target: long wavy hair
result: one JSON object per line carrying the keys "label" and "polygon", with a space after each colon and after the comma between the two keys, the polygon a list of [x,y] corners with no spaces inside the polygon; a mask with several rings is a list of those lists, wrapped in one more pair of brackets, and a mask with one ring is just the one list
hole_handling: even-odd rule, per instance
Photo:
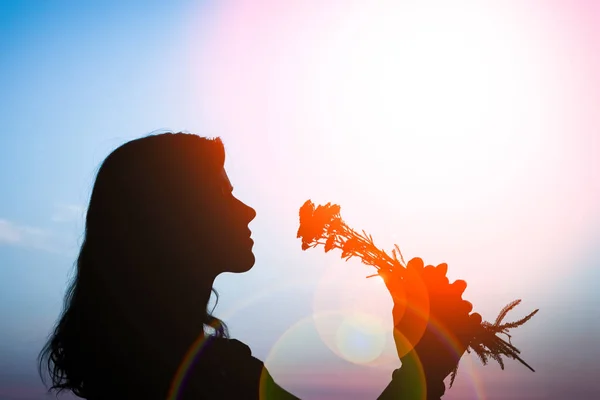
{"label": "long wavy hair", "polygon": [[[87,210],[84,237],[76,263],[76,273],[65,295],[64,309],[54,329],[39,356],[39,371],[43,381],[46,373],[52,380],[51,391],[69,390],[85,399],[100,382],[94,382],[109,371],[118,375],[119,362],[115,362],[123,348],[135,348],[147,327],[137,325],[132,315],[154,312],[158,306],[161,311],[194,312],[199,309],[207,311],[197,317],[206,334],[227,337],[227,327],[208,310],[209,297],[199,299],[185,311],[180,299],[193,293],[194,288],[182,286],[182,282],[189,281],[189,263],[203,263],[197,255],[202,254],[203,244],[210,235],[210,202],[213,195],[213,183],[223,167],[225,155],[224,146],[219,138],[211,139],[183,133],[166,133],[133,140],[114,150],[104,161],[98,171]],[[129,359],[137,356],[127,353]]]}

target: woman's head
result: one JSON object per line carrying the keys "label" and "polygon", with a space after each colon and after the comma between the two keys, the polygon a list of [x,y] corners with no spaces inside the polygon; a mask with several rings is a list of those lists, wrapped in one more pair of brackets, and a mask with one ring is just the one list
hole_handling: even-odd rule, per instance
{"label": "woman's head", "polygon": [[226,271],[241,272],[250,268],[254,262],[250,248],[248,223],[254,218],[255,212],[232,196],[230,183],[224,170],[225,151],[220,139],[208,139],[189,134],[178,133],[150,136],[128,142],[109,155],[100,168],[92,194],[86,221],[87,234],[100,233],[102,242],[113,245],[118,253],[135,253],[128,255],[135,259],[147,257],[155,261],[157,257],[171,264],[175,261],[189,263],[202,262],[204,270],[197,272],[213,274]]}
{"label": "woman's head", "polygon": [[43,355],[49,357],[49,364],[54,383],[64,384],[69,374],[77,382],[77,374],[82,374],[82,365],[100,355],[92,350],[104,341],[126,339],[142,343],[156,332],[157,326],[171,325],[168,329],[178,329],[180,321],[200,329],[214,320],[206,310],[214,278],[222,272],[245,272],[253,266],[254,260],[248,224],[255,216],[255,211],[234,197],[231,185],[224,169],[225,150],[221,141],[182,133],[173,134],[167,133],[130,141],[113,151],[100,166],[92,192],[86,218],[85,235],[77,263],[77,273],[66,298],[65,311]]}

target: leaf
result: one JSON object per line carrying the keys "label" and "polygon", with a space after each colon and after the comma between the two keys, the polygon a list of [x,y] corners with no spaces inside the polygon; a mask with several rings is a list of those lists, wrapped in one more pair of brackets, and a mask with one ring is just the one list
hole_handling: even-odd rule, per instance
{"label": "leaf", "polygon": [[505,367],[505,366],[500,354],[491,353],[490,356],[496,361],[497,361],[500,366],[503,371]]}
{"label": "leaf", "polygon": [[488,352],[479,344],[472,344],[471,346],[473,351],[475,352],[481,361],[483,365],[487,365],[488,359],[486,353]]}
{"label": "leaf", "polygon": [[396,244],[394,244],[394,246],[400,256],[400,260],[401,260],[403,265],[407,265],[406,264],[400,249],[398,245]]}
{"label": "leaf", "polygon": [[522,300],[518,299],[506,305],[500,312],[494,324],[496,326],[498,326],[502,321],[508,312],[519,304]]}
{"label": "leaf", "polygon": [[367,242],[370,242],[369,236],[364,229],[363,231],[362,229],[363,236]]}
{"label": "leaf", "polygon": [[498,326],[498,329],[502,329],[503,330],[515,328],[523,324],[533,317],[539,310],[538,308],[531,313],[525,317],[517,321],[509,323],[506,323]]}

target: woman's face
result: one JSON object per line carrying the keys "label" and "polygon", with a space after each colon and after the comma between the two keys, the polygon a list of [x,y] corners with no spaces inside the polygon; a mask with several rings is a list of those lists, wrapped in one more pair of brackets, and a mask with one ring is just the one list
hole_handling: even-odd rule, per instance
{"label": "woman's face", "polygon": [[233,189],[225,170],[222,169],[218,178],[218,192],[217,201],[214,205],[214,220],[215,226],[213,230],[215,234],[212,239],[214,255],[220,270],[216,272],[246,272],[254,266],[255,259],[252,250],[253,242],[248,224],[256,217],[256,211],[233,195]]}

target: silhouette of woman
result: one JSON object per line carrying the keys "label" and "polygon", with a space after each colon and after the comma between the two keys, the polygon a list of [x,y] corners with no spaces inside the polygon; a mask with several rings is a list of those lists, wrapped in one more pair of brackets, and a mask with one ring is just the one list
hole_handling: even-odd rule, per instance
{"label": "silhouette of woman", "polygon": [[[225,151],[221,140],[180,133],[165,133],[131,141],[114,150],[100,166],[92,192],[86,218],[85,234],[76,265],[76,275],[65,296],[65,308],[39,359],[40,375],[48,372],[52,381],[51,390],[68,390],[80,397],[92,400],[121,399],[297,399],[275,383],[261,361],[253,357],[247,345],[228,337],[226,326],[207,310],[214,280],[222,272],[247,272],[255,263],[249,226],[256,214],[255,210],[236,198],[224,168]],[[457,364],[472,335],[467,326],[482,319],[476,314],[469,316],[471,305],[460,298],[466,284],[460,280],[450,285],[442,268],[434,268],[424,281],[447,287],[453,294],[442,303],[454,305],[435,312],[435,301],[431,302],[432,312],[452,326],[463,347],[451,353],[436,335],[426,333],[415,349],[407,355],[401,354],[403,366],[394,372],[392,381],[381,395],[381,399],[439,399],[444,391],[443,380]],[[424,268],[412,259],[412,269]],[[400,327],[400,318],[395,313],[395,324]],[[422,372],[428,383],[423,384]]]}

